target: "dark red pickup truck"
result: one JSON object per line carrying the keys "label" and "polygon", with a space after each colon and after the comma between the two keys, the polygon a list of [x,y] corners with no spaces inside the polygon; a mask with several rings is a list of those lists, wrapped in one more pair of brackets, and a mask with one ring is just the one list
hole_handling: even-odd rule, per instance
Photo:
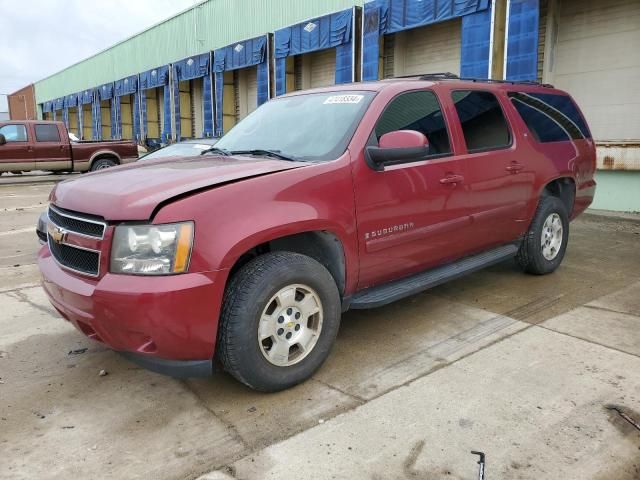
{"label": "dark red pickup truck", "polygon": [[337,334],[342,311],[380,306],[513,257],[524,271],[535,274],[551,273],[561,264],[568,242],[569,222],[586,209],[594,197],[595,146],[583,117],[568,93],[547,86],[501,82],[463,81],[437,75],[339,86],[289,94],[266,103],[238,124],[212,148],[195,158],[141,162],[59,183],[50,196],[48,243],[40,249],[38,262],[46,292],[55,308],[89,338],[102,342],[148,368],[178,376],[209,374],[217,364],[250,387],[265,391],[284,389],[307,379],[325,360]]}
{"label": "dark red pickup truck", "polygon": [[137,145],[131,141],[71,141],[64,123],[60,122],[36,121],[9,121],[0,123],[0,173],[7,172],[38,170],[59,171],[73,171],[78,172],[93,171],[135,161],[138,157]]}

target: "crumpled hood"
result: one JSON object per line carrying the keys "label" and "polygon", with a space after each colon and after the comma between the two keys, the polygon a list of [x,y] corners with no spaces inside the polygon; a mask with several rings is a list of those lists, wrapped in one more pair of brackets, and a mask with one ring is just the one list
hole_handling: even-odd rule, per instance
{"label": "crumpled hood", "polygon": [[208,156],[178,159],[162,159],[154,161],[142,161],[87,174],[59,183],[51,193],[50,201],[61,208],[99,216],[109,220],[148,220],[159,204],[174,197],[187,193],[242,179],[303,167],[308,164],[274,159],[244,156]]}

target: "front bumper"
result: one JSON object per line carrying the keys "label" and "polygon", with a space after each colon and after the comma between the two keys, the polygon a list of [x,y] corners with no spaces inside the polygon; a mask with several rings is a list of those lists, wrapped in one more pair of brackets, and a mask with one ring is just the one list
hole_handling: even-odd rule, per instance
{"label": "front bumper", "polygon": [[201,376],[211,372],[217,332],[218,319],[226,277],[225,271],[150,277],[112,274],[108,273],[98,279],[87,278],[62,269],[51,256],[48,247],[44,245],[39,252],[38,265],[42,275],[43,287],[51,302],[60,314],[88,337],[103,343],[137,363],[151,370],[180,377]]}

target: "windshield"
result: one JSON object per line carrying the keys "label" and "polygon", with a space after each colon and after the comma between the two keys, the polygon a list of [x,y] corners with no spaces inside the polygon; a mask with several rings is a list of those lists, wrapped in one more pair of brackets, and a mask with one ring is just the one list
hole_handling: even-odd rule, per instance
{"label": "windshield", "polygon": [[204,143],[194,143],[191,142],[187,143],[178,143],[167,146],[146,155],[139,160],[150,160],[169,157],[188,157],[200,155],[202,152],[211,148],[215,142]]}
{"label": "windshield", "polygon": [[275,99],[264,104],[239,123],[216,144],[216,148],[232,151],[269,150],[297,160],[306,160],[310,161],[335,159],[343,153],[365,111],[374,95],[374,92],[360,91],[340,91],[342,92],[313,93]]}

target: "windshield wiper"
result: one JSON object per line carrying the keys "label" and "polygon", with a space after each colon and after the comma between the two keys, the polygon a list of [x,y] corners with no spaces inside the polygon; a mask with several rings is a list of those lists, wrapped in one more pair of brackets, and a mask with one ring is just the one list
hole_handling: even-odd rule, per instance
{"label": "windshield wiper", "polygon": [[249,150],[236,150],[229,152],[234,155],[239,154],[237,155],[245,154],[261,156],[268,156],[277,158],[282,160],[293,161],[299,161],[296,159],[282,154],[278,151],[265,149],[253,149]]}
{"label": "windshield wiper", "polygon": [[205,150],[201,151],[200,155],[203,155],[209,153],[214,153],[219,154],[225,156],[230,156],[232,153],[225,149],[214,147],[212,147]]}

